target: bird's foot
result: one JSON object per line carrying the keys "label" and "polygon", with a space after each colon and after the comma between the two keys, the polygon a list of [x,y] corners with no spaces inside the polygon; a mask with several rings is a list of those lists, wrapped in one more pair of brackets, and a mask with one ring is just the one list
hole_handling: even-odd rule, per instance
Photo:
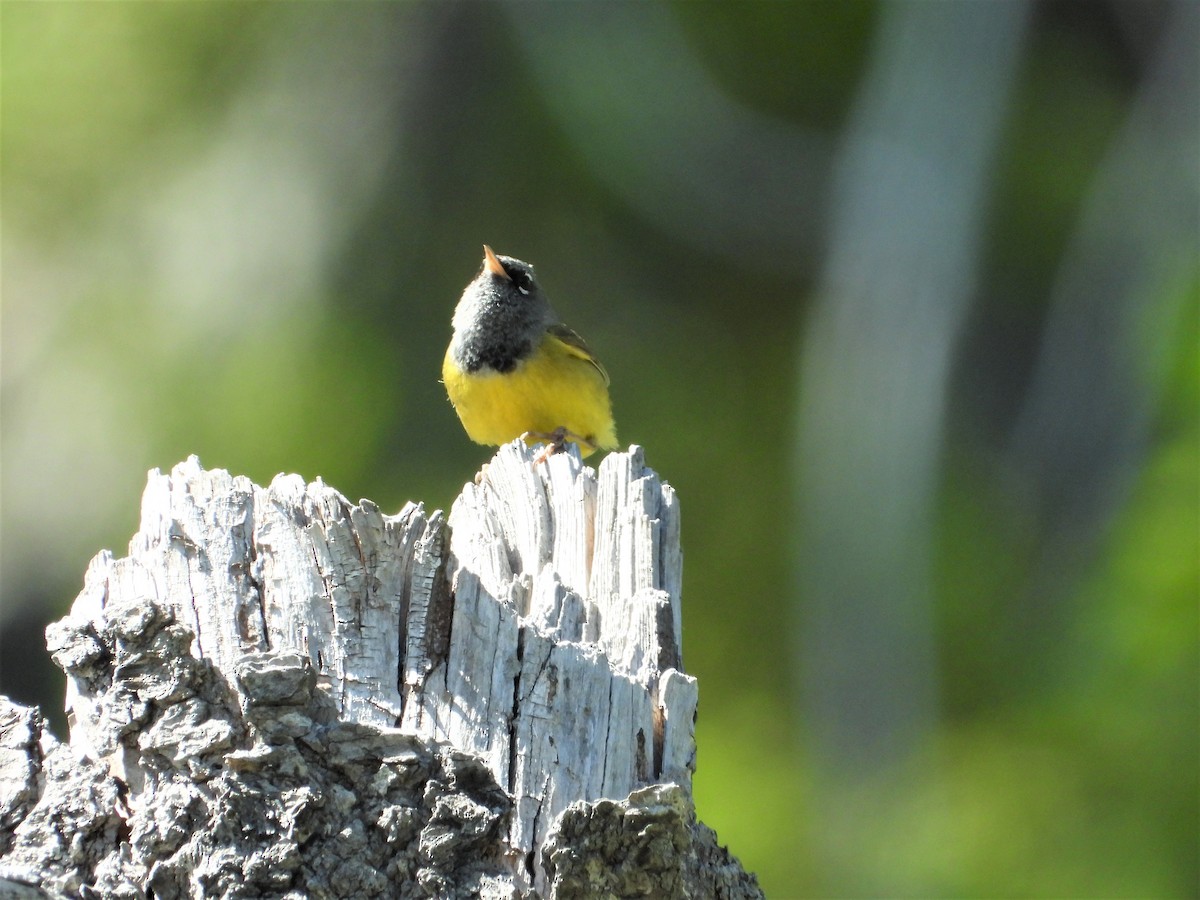
{"label": "bird's foot", "polygon": [[568,442],[574,442],[582,447],[590,447],[591,443],[587,439],[568,430],[561,426],[549,433],[532,431],[525,432],[521,437],[526,441],[532,439],[545,442],[546,446],[542,450],[535,458],[533,462],[535,466],[547,460],[551,456],[558,452],[564,451]]}

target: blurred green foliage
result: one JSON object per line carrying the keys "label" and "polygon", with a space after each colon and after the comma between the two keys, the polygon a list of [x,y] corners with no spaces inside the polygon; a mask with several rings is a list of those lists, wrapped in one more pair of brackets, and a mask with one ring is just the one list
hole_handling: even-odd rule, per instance
{"label": "blurred green foliage", "polygon": [[[1137,306],[1137,372],[1147,423],[1135,453],[1096,481],[1097,502],[1051,546],[1045,526],[1047,486],[1017,467],[1006,446],[1030,387],[1055,284],[1096,174],[1146,75],[1170,5],[1046,3],[1036,7],[993,169],[979,283],[948,388],[933,551],[940,718],[922,746],[896,768],[837,783],[811,754],[811,726],[799,702],[792,453],[801,339],[825,247],[736,243],[700,246],[687,228],[691,210],[641,209],[592,163],[606,148],[586,146],[552,104],[520,22],[546,14],[541,4],[6,3],[0,4],[3,500],[0,590],[0,690],[57,710],[63,684],[40,651],[40,628],[66,611],[90,555],[133,534],[143,473],[191,454],[259,481],[292,470],[394,509],[410,498],[445,508],[490,452],[467,442],[436,380],[452,308],[477,266],[481,242],[533,262],[558,311],[594,346],[612,374],[618,429],[680,493],[684,518],[685,662],[701,683],[696,790],[700,815],[760,879],[769,896],[1195,896],[1200,886],[1200,568],[1200,292],[1193,234],[1183,236],[1179,275]],[[882,19],[876,3],[666,3],[660,7],[715,98],[833,148],[852,107]],[[721,191],[754,190],[753,173],[729,172],[730,184],[711,184],[719,223]],[[796,197],[797,215],[823,222],[828,196]],[[670,154],[672,142],[647,126],[646,155]],[[641,5],[608,4],[605,16],[637,15]],[[712,109],[722,147],[755,137],[724,132]],[[682,170],[702,187],[711,170]],[[613,70],[586,73],[599,87]]]}

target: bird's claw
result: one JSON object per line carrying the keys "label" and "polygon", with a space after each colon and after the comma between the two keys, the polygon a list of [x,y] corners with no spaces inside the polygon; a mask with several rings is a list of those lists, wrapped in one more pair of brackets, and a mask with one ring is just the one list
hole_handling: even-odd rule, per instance
{"label": "bird's claw", "polygon": [[561,425],[552,432],[546,433],[542,432],[528,431],[522,434],[521,439],[527,441],[531,439],[545,442],[546,445],[532,461],[535,466],[547,460],[551,456],[558,452],[564,451],[568,442],[573,442],[587,447],[590,443],[587,439],[568,430]]}

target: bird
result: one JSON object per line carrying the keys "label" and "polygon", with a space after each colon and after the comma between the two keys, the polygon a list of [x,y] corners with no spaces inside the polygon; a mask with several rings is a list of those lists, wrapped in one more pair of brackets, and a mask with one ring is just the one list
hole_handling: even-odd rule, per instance
{"label": "bird", "polygon": [[606,369],[580,336],[562,323],[536,278],[532,264],[496,253],[485,243],[481,270],[464,290],[452,317],[453,334],[443,360],[442,379],[450,400],[469,438],[478,444],[501,445],[520,437],[529,445],[547,441],[548,447],[539,460],[573,442],[585,458],[597,449],[607,451],[618,447]]}

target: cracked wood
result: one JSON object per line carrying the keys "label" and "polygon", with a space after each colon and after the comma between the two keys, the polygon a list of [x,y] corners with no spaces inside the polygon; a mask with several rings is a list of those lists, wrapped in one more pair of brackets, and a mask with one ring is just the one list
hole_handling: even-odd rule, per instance
{"label": "cracked wood", "polygon": [[[563,811],[579,801],[618,800],[652,784],[676,783],[689,795],[694,759],[695,680],[681,671],[679,508],[674,491],[646,466],[640,448],[608,455],[596,473],[571,453],[558,454],[536,466],[524,445],[504,446],[456,501],[448,517],[413,503],[391,516],[367,500],[354,504],[325,484],[282,474],[264,488],[220,470],[204,470],[194,456],[168,473],[152,472],[142,501],[142,523],[124,559],[102,552],[90,566],[71,619],[102,623],[126,604],[153,601],[169,606],[194,635],[192,655],[206,658],[229,679],[247,653],[292,651],[308,659],[342,721],[400,730],[478,755],[513,799],[507,837],[535,891],[546,887],[542,849]],[[72,744],[95,760],[113,754],[100,736],[103,712],[87,685],[71,683]]]}

